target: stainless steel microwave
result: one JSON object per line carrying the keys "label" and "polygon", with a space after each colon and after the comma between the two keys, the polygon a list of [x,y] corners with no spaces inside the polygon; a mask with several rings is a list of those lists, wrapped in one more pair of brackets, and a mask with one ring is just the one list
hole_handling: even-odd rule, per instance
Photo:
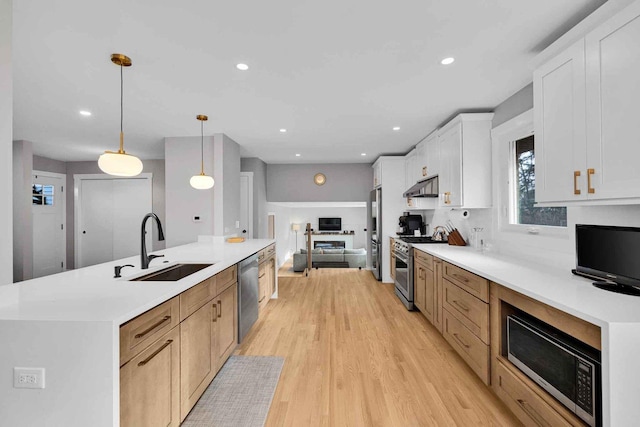
{"label": "stainless steel microwave", "polygon": [[590,426],[597,427],[601,426],[601,377],[600,352],[549,325],[527,315],[508,315],[507,320],[507,343],[508,359],[529,377]]}

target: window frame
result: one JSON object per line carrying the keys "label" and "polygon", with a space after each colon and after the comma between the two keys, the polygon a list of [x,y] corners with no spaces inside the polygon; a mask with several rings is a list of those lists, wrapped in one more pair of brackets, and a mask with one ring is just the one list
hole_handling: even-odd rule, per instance
{"label": "window frame", "polygon": [[517,174],[515,162],[515,142],[534,134],[533,108],[500,125],[492,130],[492,136],[496,158],[494,164],[497,168],[497,176],[495,187],[497,198],[497,208],[498,230],[502,231],[528,235],[542,235],[560,237],[569,237],[569,217],[566,227],[528,224],[517,224],[512,222],[517,216],[517,191],[513,181],[517,179]]}

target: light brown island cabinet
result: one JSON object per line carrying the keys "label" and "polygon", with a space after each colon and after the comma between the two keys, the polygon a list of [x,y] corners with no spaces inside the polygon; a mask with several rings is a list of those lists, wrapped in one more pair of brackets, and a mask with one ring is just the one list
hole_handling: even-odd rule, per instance
{"label": "light brown island cabinet", "polygon": [[258,301],[260,314],[261,314],[275,291],[275,280],[276,270],[275,265],[276,261],[275,244],[273,244],[258,253],[259,272],[259,280]]}
{"label": "light brown island cabinet", "polygon": [[121,427],[170,426],[179,426],[204,392],[219,370],[236,348],[237,340],[237,266],[234,265],[198,284],[168,301],[140,315],[120,327],[121,358],[120,379],[120,423]]}

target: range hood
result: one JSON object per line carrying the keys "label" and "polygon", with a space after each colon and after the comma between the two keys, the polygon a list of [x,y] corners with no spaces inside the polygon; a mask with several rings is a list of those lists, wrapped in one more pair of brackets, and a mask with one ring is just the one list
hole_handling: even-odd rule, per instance
{"label": "range hood", "polygon": [[404,193],[403,192],[403,197],[407,198],[426,197],[431,197],[435,198],[439,196],[438,174],[419,181]]}

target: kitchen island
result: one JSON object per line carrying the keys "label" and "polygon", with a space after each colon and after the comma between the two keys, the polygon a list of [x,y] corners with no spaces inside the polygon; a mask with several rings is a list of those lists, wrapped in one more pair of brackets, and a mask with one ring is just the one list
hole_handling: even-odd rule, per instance
{"label": "kitchen island", "polygon": [[[28,426],[53,425],[78,426],[118,426],[120,418],[120,326],[142,314],[273,244],[274,240],[256,239],[237,244],[226,243],[222,238],[204,236],[199,242],[154,252],[165,256],[153,261],[148,270],[141,270],[139,256],[137,256],[10,285],[0,286],[0,340],[3,344],[0,353],[0,424]],[[128,281],[144,274],[170,266],[178,263],[213,264],[176,282]],[[14,367],[45,369],[45,389],[13,389]],[[135,268],[124,268],[121,278],[114,278],[114,266],[134,263]]]}
{"label": "kitchen island", "polygon": [[[558,310],[557,314],[565,313],[599,327],[601,335],[600,344],[602,359],[602,412],[603,426],[618,426],[635,425],[640,417],[640,408],[637,404],[640,396],[637,380],[640,376],[640,366],[637,362],[640,351],[640,343],[637,338],[640,334],[640,298],[605,291],[592,286],[592,280],[573,275],[569,269],[564,270],[490,252],[478,252],[469,247],[441,245],[425,245],[415,244],[414,248],[490,281],[492,291],[491,310],[496,309],[493,289],[504,288]],[[492,324],[492,367],[500,350],[493,345],[501,339],[493,332],[499,332],[498,325]],[[492,317],[492,323],[497,317]]]}

